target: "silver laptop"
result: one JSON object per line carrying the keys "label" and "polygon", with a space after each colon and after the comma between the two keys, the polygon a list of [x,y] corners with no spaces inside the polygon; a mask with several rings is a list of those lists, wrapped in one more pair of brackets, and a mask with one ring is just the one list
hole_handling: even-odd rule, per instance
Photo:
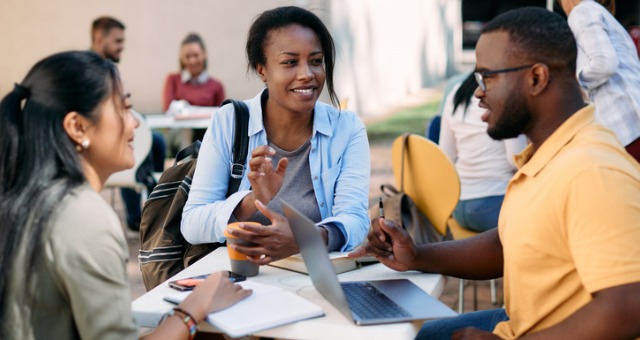
{"label": "silver laptop", "polygon": [[330,261],[326,247],[313,222],[285,202],[282,202],[285,215],[288,219],[293,233],[314,286],[326,299],[344,315],[358,325],[366,325],[450,317],[454,317],[458,314],[438,300],[434,298],[407,279],[401,279],[346,282],[340,283]]}

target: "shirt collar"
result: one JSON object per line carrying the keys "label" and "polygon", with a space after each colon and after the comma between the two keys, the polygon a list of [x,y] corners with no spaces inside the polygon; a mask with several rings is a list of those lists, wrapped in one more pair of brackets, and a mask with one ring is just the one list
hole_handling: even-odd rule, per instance
{"label": "shirt collar", "polygon": [[594,114],[594,104],[589,104],[575,113],[570,117],[544,141],[537,151],[534,154],[532,144],[530,144],[519,154],[515,158],[515,162],[519,169],[518,173],[533,177],[537,175],[567,144],[569,144],[576,134],[585,126],[595,121]]}
{"label": "shirt collar", "polygon": [[[327,136],[332,136],[333,132],[331,125],[329,114],[327,111],[327,107],[317,100],[314,107],[313,136],[317,132]],[[251,115],[248,135],[253,135],[263,130],[264,128],[262,110],[262,97],[268,97],[268,89],[265,89],[261,92],[249,102],[250,110],[252,112],[259,112],[259,114]]]}
{"label": "shirt collar", "polygon": [[181,73],[181,79],[182,83],[186,83],[185,84],[190,82],[198,85],[205,84],[208,80],[209,77],[206,71],[207,70],[203,70],[198,76],[194,78],[189,71],[185,69]]}

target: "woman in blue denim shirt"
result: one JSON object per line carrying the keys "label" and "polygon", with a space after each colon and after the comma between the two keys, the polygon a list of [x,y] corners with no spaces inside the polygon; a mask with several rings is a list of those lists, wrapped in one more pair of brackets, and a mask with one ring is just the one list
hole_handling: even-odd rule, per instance
{"label": "woman in blue denim shirt", "polygon": [[315,222],[329,250],[349,250],[360,244],[368,231],[369,223],[367,208],[370,167],[370,155],[365,126],[354,112],[344,111],[318,101],[326,80],[331,101],[337,107],[339,103],[333,87],[334,45],[328,30],[315,14],[297,7],[280,7],[263,13],[255,20],[250,29],[246,49],[249,65],[266,85],[266,89],[246,102],[250,112],[249,131],[249,151],[245,173],[238,192],[225,198],[229,180],[233,138],[234,114],[232,105],[222,107],[215,115],[204,138],[189,197],[184,209],[181,229],[186,240],[194,244],[225,241],[223,232],[229,222],[258,221],[264,226],[241,225],[241,230],[234,231],[234,235],[257,244],[253,247],[232,246],[251,257],[255,263],[265,264],[299,252],[288,222],[282,214],[281,201],[290,203]]}

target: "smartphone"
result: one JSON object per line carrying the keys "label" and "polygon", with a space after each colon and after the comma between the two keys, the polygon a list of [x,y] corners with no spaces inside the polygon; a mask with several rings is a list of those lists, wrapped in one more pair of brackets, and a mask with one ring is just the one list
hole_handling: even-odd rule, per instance
{"label": "smartphone", "polygon": [[[181,291],[188,291],[193,289],[207,278],[210,274],[203,275],[182,279],[169,282],[169,286],[174,289]],[[229,280],[232,282],[240,282],[246,280],[246,277],[233,272],[229,271]]]}

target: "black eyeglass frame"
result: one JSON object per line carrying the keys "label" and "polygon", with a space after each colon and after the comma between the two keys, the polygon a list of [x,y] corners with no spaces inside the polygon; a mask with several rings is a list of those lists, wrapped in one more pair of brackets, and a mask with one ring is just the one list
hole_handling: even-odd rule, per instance
{"label": "black eyeglass frame", "polygon": [[497,74],[513,72],[521,70],[531,67],[536,64],[528,64],[530,65],[525,65],[517,67],[508,68],[496,70],[482,71],[478,71],[474,72],[474,76],[476,81],[483,92],[486,91],[486,85],[484,81],[485,77]]}

